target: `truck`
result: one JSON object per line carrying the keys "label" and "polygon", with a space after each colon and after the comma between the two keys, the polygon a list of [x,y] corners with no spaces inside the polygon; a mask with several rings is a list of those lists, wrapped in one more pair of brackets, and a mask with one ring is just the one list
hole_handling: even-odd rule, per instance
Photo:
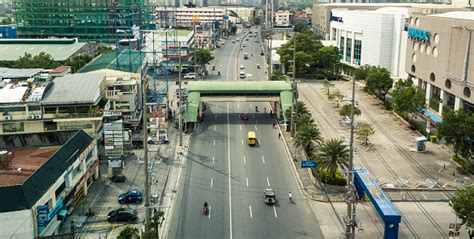
{"label": "truck", "polygon": [[244,59],[248,59],[248,53],[244,53]]}

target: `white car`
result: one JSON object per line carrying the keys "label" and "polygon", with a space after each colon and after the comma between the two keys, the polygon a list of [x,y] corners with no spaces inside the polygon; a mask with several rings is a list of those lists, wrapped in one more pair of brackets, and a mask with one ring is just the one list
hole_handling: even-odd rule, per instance
{"label": "white car", "polygon": [[240,65],[240,69],[244,69],[244,65]]}
{"label": "white car", "polygon": [[187,73],[184,77],[184,79],[192,80],[196,78],[196,77],[195,73]]}
{"label": "white car", "polygon": [[246,75],[244,71],[241,71],[239,75],[241,79],[245,79]]}

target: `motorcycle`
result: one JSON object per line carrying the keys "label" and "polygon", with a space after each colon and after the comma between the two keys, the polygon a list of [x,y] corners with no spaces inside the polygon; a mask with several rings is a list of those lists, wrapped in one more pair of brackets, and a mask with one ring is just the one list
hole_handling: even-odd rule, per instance
{"label": "motorcycle", "polygon": [[258,112],[258,106],[256,106],[255,109],[256,112]]}
{"label": "motorcycle", "polygon": [[218,73],[219,77],[221,74],[219,70]]}
{"label": "motorcycle", "polygon": [[215,66],[213,66],[212,68],[213,72],[215,70]]}
{"label": "motorcycle", "polygon": [[207,215],[208,211],[208,205],[206,201],[203,206],[203,210],[205,215]]}

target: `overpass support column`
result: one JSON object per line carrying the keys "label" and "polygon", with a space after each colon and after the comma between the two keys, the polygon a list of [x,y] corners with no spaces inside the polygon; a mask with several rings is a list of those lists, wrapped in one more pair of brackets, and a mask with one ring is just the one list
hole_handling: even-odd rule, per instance
{"label": "overpass support column", "polygon": [[203,112],[203,108],[204,104],[205,103],[201,102],[199,104],[199,117],[202,118]]}
{"label": "overpass support column", "polygon": [[275,107],[274,107],[276,111],[274,112],[276,112],[277,120],[280,120],[281,114],[281,109],[280,104],[279,102],[275,102]]}

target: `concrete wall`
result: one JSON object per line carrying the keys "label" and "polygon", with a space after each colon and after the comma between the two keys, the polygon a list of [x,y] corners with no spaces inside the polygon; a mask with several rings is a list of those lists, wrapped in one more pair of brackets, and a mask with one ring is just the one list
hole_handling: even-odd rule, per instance
{"label": "concrete wall", "polygon": [[34,223],[33,219],[32,210],[29,209],[27,210],[0,213],[0,238],[22,239],[29,238],[34,238],[35,234]]}

